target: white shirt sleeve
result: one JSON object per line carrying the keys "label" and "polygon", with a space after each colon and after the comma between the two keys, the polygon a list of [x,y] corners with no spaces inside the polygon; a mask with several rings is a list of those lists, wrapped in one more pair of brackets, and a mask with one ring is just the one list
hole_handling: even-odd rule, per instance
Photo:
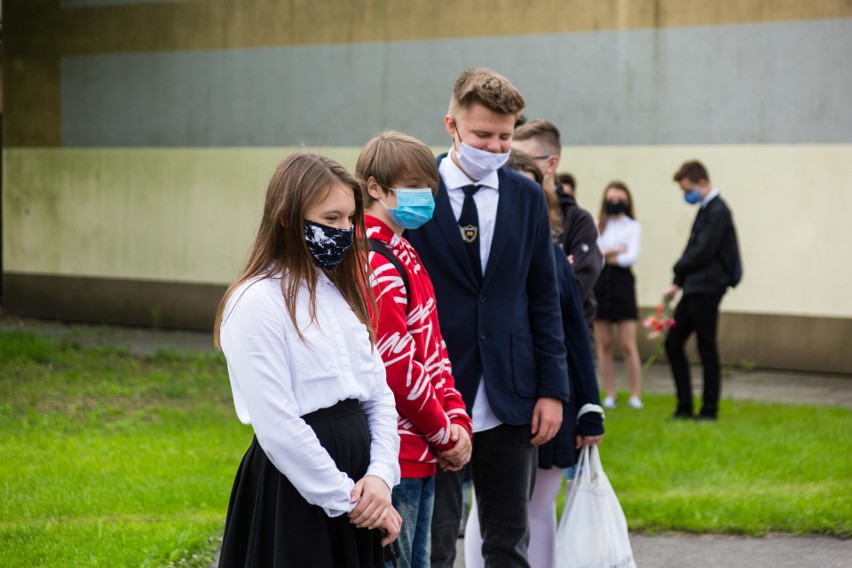
{"label": "white shirt sleeve", "polygon": [[391,490],[400,480],[400,470],[398,458],[400,447],[400,442],[397,426],[397,412],[393,393],[387,383],[384,363],[377,349],[374,349],[373,392],[369,399],[360,403],[367,418],[371,436],[371,459],[366,475],[372,475],[383,479]]}
{"label": "white shirt sleeve", "polygon": [[641,241],[641,225],[635,221],[630,224],[626,236],[626,251],[620,254],[616,257],[616,261],[619,266],[626,268],[633,266],[638,259]]}
{"label": "white shirt sleeve", "polygon": [[245,423],[251,423],[261,447],[274,465],[309,503],[322,507],[331,518],[353,510],[354,506],[349,497],[355,482],[338,469],[332,458],[320,443],[313,430],[300,416],[293,388],[287,356],[287,342],[282,332],[287,315],[283,300],[266,293],[263,286],[251,285],[236,290],[229,301],[226,320],[222,327],[222,345],[227,359],[230,378],[239,417]]}

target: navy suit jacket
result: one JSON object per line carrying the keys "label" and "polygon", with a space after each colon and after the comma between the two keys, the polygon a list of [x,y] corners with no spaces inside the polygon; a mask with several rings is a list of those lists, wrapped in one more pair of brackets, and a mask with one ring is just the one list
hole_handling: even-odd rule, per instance
{"label": "navy suit jacket", "polygon": [[437,195],[433,219],[417,230],[407,231],[406,236],[418,253],[434,284],[441,331],[447,346],[456,384],[470,412],[473,406],[480,377],[484,377],[486,391],[493,411],[502,422],[511,425],[530,424],[537,398],[550,397],[568,401],[569,390],[564,341],[549,218],[544,194],[539,185],[505,167],[498,170],[499,196],[494,235],[481,285],[475,276],[442,178]]}

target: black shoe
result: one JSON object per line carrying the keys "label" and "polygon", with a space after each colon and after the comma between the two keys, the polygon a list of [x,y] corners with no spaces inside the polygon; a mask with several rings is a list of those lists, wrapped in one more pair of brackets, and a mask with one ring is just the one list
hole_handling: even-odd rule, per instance
{"label": "black shoe", "polygon": [[682,411],[678,410],[671,417],[672,420],[691,420],[695,418],[691,412]]}

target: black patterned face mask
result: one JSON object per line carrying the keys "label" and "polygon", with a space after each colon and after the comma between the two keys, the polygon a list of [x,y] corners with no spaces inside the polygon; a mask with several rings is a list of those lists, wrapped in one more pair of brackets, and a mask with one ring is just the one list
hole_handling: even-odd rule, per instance
{"label": "black patterned face mask", "polygon": [[333,270],[339,265],[352,243],[354,228],[343,230],[306,220],[304,220],[304,233],[308,248],[313,258],[314,263],[321,269]]}

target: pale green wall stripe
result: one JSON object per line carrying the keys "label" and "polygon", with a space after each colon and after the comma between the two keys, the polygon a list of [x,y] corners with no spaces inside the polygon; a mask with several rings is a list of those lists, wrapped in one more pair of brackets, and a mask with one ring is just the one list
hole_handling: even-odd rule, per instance
{"label": "pale green wall stripe", "polygon": [[473,39],[66,57],[62,59],[62,144],[68,147],[131,146],[283,146],[299,144],[357,146],[385,127],[405,131],[433,144],[445,144],[442,120],[454,78],[465,66],[486,65],[506,74],[527,96],[529,117],[548,117],[562,129],[566,145],[654,144],[813,143],[852,143],[852,106],[847,102],[852,88],[852,66],[841,63],[852,50],[852,19],[499,37]]}
{"label": "pale green wall stripe", "polygon": [[[294,148],[196,149],[5,150],[4,222],[4,271],[21,273],[198,283],[227,284],[234,278],[244,260],[258,223],[267,182],[277,163]],[[580,205],[597,212],[606,182],[622,178],[634,193],[637,216],[643,227],[642,251],[635,269],[640,305],[654,305],[671,277],[671,267],[684,247],[696,210],[684,203],[671,175],[683,161],[697,157],[705,162],[712,178],[733,210],[740,236],[745,268],[744,282],[724,299],[724,309],[735,312],[852,318],[852,266],[846,260],[852,247],[852,236],[842,216],[852,210],[852,192],[842,191],[842,180],[852,179],[852,144],[842,145],[633,146],[565,147],[562,167],[578,176]],[[331,148],[321,151],[352,169],[359,148]]]}

